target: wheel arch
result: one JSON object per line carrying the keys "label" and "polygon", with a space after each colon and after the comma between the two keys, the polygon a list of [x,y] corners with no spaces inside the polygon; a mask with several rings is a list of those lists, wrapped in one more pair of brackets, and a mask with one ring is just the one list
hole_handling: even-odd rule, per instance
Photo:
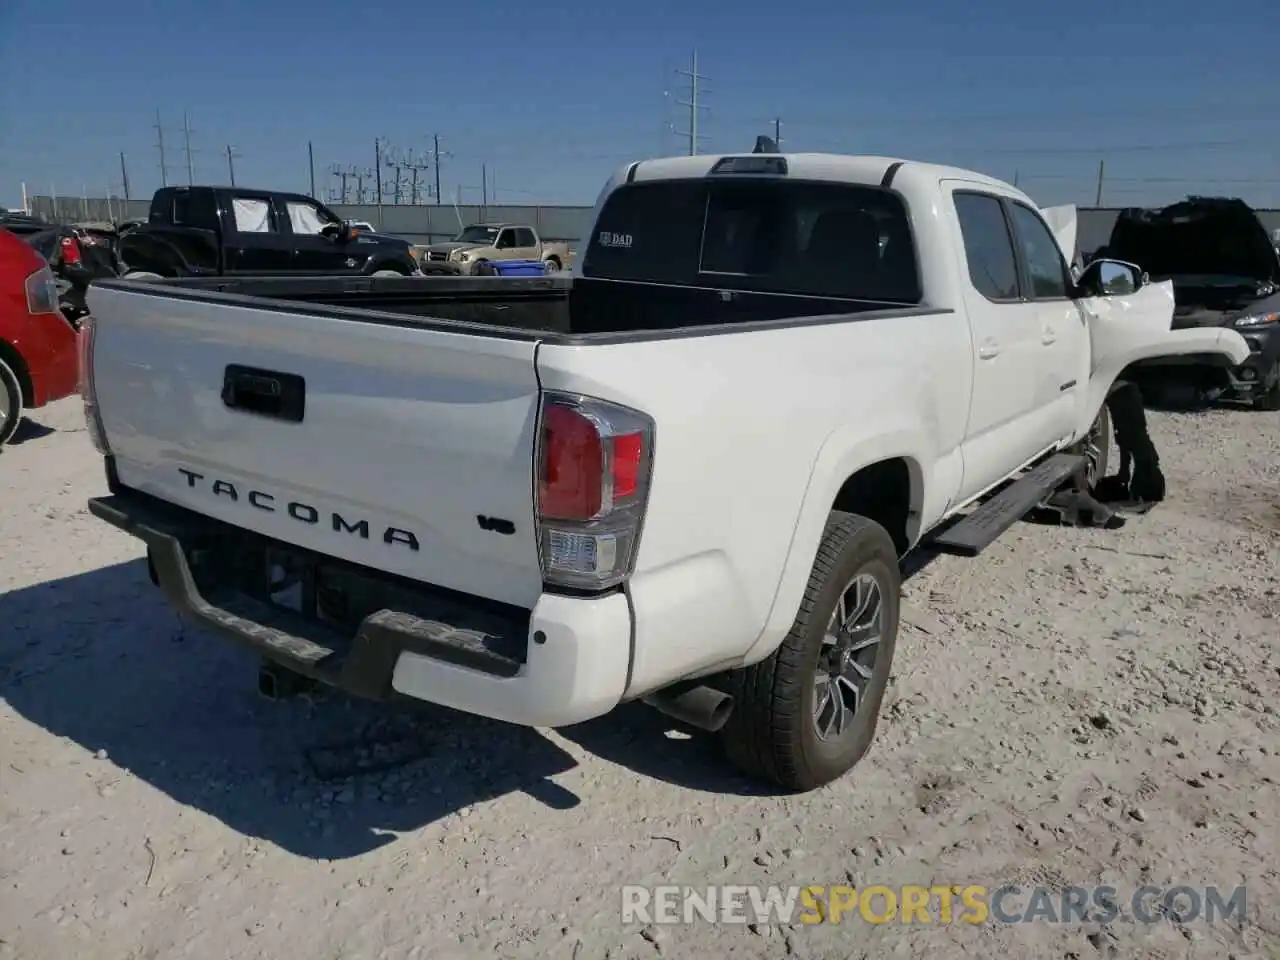
{"label": "wheel arch", "polygon": [[18,380],[22,395],[23,404],[26,409],[35,407],[34,383],[29,369],[22,355],[14,346],[4,339],[0,339],[0,357],[14,373]]}
{"label": "wheel arch", "polygon": [[827,441],[817,459],[800,510],[774,598],[761,633],[746,654],[744,664],[757,662],[770,654],[784,638],[795,619],[825,530],[827,519],[833,509],[861,515],[885,526],[901,555],[914,545],[921,533],[921,519],[925,510],[925,481],[924,464],[930,462],[930,445],[919,431],[904,429],[846,445],[839,430]]}

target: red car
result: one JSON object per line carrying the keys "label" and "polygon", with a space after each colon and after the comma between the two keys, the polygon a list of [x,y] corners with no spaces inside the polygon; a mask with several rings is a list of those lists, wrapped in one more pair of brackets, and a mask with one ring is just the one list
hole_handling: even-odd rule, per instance
{"label": "red car", "polygon": [[76,331],[60,311],[55,277],[44,258],[15,235],[0,228],[0,448],[11,439],[26,410],[37,408],[76,393],[78,384],[78,356]]}

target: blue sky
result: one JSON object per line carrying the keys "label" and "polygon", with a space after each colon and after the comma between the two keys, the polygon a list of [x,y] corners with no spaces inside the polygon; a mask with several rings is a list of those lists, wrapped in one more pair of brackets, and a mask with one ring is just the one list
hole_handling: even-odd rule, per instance
{"label": "blue sky", "polygon": [[1275,0],[1233,0],[1229,5],[1179,0],[1079,0],[1074,4],[994,0],[972,5],[936,0],[900,3],[738,2],[561,3],[554,0],[452,0],[448,2],[297,0],[0,0],[0,203],[16,206],[22,181],[33,194],[121,194],[120,154],[123,150],[135,199],[160,186],[155,112],[163,117],[171,183],[187,181],[181,118],[189,116],[196,181],[227,182],[225,147],[232,144],[238,184],[307,190],[309,139],[314,145],[319,193],[328,196],[331,165],[373,167],[375,138],[422,155],[440,135],[444,196],[478,203],[484,167],[491,178],[490,201],[591,203],[609,172],[628,159],[688,151],[672,130],[688,129],[687,80],[675,74],[697,46],[704,83],[701,152],[745,150],[781,116],[784,149],[890,154],[963,165],[1019,182],[1041,203],[1092,202],[1100,157],[1106,160],[1105,204],[1162,202],[1193,192],[1231,193],[1259,205],[1280,206],[1280,89],[1275,68],[1280,6]]}

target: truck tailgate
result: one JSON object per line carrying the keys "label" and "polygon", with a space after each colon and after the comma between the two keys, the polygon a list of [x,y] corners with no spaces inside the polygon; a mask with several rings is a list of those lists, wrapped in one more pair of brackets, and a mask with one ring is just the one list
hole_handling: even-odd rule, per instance
{"label": "truck tailgate", "polygon": [[87,298],[97,326],[93,363],[101,416],[121,484],[260,534],[382,571],[531,609],[543,587],[533,515],[533,464],[539,389],[535,366],[536,339],[506,339],[411,324],[365,322],[321,308],[279,309],[164,296],[156,290],[93,286]]}

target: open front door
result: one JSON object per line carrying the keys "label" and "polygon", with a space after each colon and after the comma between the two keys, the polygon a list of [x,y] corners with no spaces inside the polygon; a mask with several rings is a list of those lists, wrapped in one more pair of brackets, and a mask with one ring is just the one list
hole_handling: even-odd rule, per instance
{"label": "open front door", "polygon": [[1084,393],[1084,405],[1078,409],[1077,437],[1086,433],[1114,383],[1124,369],[1134,362],[1158,357],[1203,354],[1219,358],[1224,365],[1239,365],[1248,357],[1248,346],[1237,332],[1228,328],[1208,327],[1178,330],[1171,330],[1174,305],[1173,284],[1166,281],[1145,285],[1132,294],[1088,298],[1078,301],[1085,312],[1089,329],[1091,357],[1088,389]]}
{"label": "open front door", "polygon": [[1054,207],[1044,208],[1041,211],[1061,249],[1065,260],[1069,265],[1075,263],[1078,226],[1078,217],[1076,205],[1072,204]]}

